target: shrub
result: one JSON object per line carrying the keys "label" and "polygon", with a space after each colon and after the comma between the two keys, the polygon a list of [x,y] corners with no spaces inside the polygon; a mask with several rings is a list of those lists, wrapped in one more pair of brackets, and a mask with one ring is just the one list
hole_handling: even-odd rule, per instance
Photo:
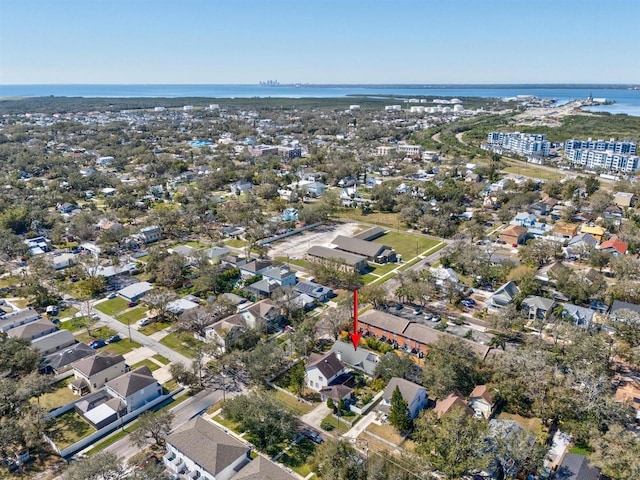
{"label": "shrub", "polygon": [[457,317],[454,321],[455,324],[459,326],[464,325],[465,321],[464,317],[460,316],[461,317]]}
{"label": "shrub", "polygon": [[331,431],[335,428],[333,424],[329,421],[327,420],[323,420],[320,425],[321,428],[326,431]]}

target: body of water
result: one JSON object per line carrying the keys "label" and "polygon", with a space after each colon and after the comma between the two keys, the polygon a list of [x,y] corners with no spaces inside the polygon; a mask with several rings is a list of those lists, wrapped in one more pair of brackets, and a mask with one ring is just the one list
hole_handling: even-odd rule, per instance
{"label": "body of water", "polygon": [[593,107],[593,110],[640,115],[640,91],[627,88],[618,88],[599,85],[590,86],[560,85],[464,85],[298,85],[265,86],[255,85],[0,85],[0,98],[58,96],[70,97],[151,98],[201,97],[206,98],[250,98],[254,97],[309,98],[333,98],[354,95],[423,96],[464,97],[514,97],[518,95],[533,95],[540,98],[555,98],[559,103],[577,99],[585,99],[591,94],[595,98],[602,98],[615,101],[615,105]]}

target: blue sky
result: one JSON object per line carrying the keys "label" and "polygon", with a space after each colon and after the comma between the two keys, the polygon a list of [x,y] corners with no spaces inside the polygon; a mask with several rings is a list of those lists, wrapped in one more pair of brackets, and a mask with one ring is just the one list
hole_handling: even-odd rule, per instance
{"label": "blue sky", "polygon": [[0,84],[115,83],[127,84],[142,83],[257,83],[262,80],[275,79],[286,83],[640,83],[640,35],[637,20],[640,16],[640,0],[204,0],[0,0]]}

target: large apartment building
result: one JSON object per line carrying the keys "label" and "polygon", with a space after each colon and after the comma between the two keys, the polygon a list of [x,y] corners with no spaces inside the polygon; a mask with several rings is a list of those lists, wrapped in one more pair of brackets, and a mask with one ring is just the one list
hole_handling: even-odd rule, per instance
{"label": "large apartment building", "polygon": [[523,156],[548,156],[550,152],[551,144],[546,138],[545,134],[531,134],[516,132],[490,132],[488,136],[487,142],[489,146],[501,148],[508,151],[516,153]]}
{"label": "large apartment building", "polygon": [[640,170],[640,158],[636,154],[636,143],[624,140],[622,141],[615,141],[615,139],[605,140],[593,140],[590,138],[586,140],[569,139],[565,143],[565,156],[571,164],[589,169],[626,172],[634,172]]}

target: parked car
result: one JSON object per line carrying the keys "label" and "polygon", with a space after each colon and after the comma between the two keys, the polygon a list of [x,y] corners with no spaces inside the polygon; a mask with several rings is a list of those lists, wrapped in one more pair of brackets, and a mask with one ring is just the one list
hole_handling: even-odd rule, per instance
{"label": "parked car", "polygon": [[324,441],[322,437],[316,432],[312,430],[306,430],[304,433],[306,437],[310,439],[315,443],[319,444],[323,442]]}
{"label": "parked car", "polygon": [[108,344],[113,343],[119,342],[121,339],[120,335],[116,334],[108,338],[106,341]]}
{"label": "parked car", "polygon": [[130,301],[129,303],[128,301],[127,307],[130,308],[134,307],[138,305],[138,302],[134,301]]}
{"label": "parked car", "polygon": [[111,299],[116,298],[117,295],[114,293],[109,293],[106,297],[107,299]]}
{"label": "parked car", "polygon": [[141,327],[148,325],[151,323],[151,319],[147,317],[142,319],[137,322],[137,325]]}
{"label": "parked car", "polygon": [[431,319],[432,322],[436,323],[440,321],[441,319],[440,315],[436,315],[438,314],[434,315]]}
{"label": "parked car", "polygon": [[101,339],[98,339],[93,341],[88,345],[93,349],[97,349],[105,346],[106,344],[106,342],[105,341]]}
{"label": "parked car", "polygon": [[414,315],[420,315],[422,311],[420,308],[416,308],[413,312]]}

